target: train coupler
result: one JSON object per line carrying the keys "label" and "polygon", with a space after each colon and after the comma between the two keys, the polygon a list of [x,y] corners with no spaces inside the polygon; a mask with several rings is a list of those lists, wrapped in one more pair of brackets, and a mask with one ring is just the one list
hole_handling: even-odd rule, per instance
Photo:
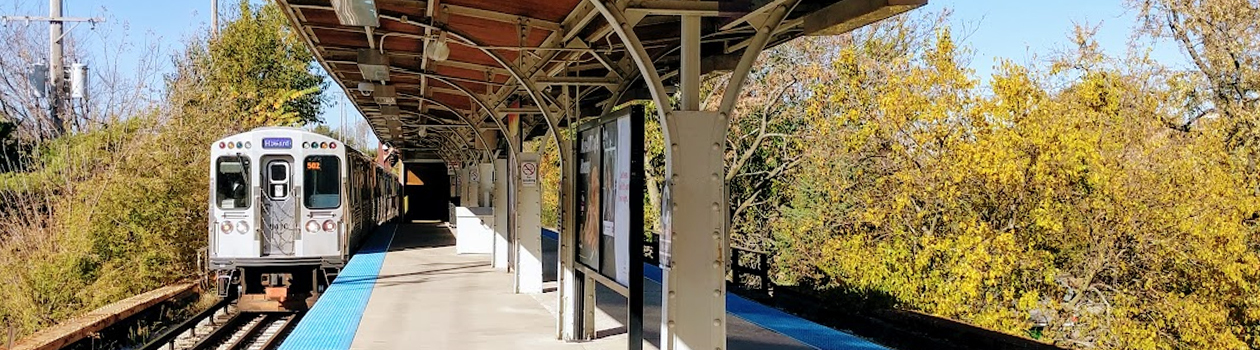
{"label": "train coupler", "polygon": [[229,274],[218,273],[215,278],[216,282],[215,286],[216,288],[216,294],[221,298],[227,298],[230,293],[230,288],[232,287],[231,278],[232,276]]}

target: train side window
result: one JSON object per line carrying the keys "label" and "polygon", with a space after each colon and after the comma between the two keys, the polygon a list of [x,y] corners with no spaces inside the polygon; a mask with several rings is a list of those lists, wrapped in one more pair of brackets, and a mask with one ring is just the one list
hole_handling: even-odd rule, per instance
{"label": "train side window", "polygon": [[249,195],[250,189],[250,180],[248,176],[250,167],[250,162],[248,158],[235,156],[223,156],[216,159],[214,192],[215,204],[221,209],[246,209],[250,207]]}
{"label": "train side window", "polygon": [[305,159],[303,187],[306,207],[310,209],[331,209],[338,208],[341,204],[339,160],[336,156],[309,156]]}

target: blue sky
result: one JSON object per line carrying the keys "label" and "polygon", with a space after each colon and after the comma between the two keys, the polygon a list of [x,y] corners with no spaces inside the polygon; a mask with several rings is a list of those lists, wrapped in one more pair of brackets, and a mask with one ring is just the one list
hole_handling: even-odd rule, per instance
{"label": "blue sky", "polygon": [[[1000,57],[1024,63],[1043,59],[1055,53],[1070,49],[1069,33],[1075,23],[1099,27],[1096,39],[1107,52],[1114,55],[1124,55],[1134,27],[1136,14],[1122,5],[1124,0],[1071,0],[1049,1],[975,0],[932,0],[922,11],[938,12],[948,8],[953,10],[951,24],[958,38],[975,51],[970,65],[985,80]],[[209,1],[129,0],[65,0],[65,15],[80,17],[106,17],[108,21],[94,29],[82,24],[72,33],[99,62],[101,51],[123,49],[116,62],[123,70],[134,69],[148,43],[158,44],[160,70],[169,70],[169,56],[182,49],[184,41],[190,36],[208,31],[210,18]],[[1187,59],[1177,46],[1160,41],[1153,46],[1152,57],[1170,66],[1186,67]],[[324,113],[325,122],[335,127],[340,124],[342,103],[348,103],[340,89],[333,89],[334,103]],[[16,0],[15,4],[0,8],[8,16],[15,7],[27,9],[33,15],[47,15],[47,2],[42,0]],[[224,14],[236,5],[235,0],[219,0]],[[362,117],[352,108],[345,108],[347,121]],[[130,41],[130,46],[119,44]]]}

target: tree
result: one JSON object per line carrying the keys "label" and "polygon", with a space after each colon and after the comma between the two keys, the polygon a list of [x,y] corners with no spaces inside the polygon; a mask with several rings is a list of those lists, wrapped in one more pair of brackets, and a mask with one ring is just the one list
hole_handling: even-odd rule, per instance
{"label": "tree", "polygon": [[1197,121],[1191,133],[1167,126],[1183,108],[1184,75],[1150,66],[1149,59],[1117,60],[1100,54],[1087,29],[1076,31],[1078,51],[1055,59],[1047,68],[1003,62],[984,91],[962,63],[966,52],[939,23],[889,22],[855,34],[828,61],[838,78],[813,85],[807,104],[806,160],[792,185],[791,201],[774,224],[779,282],[815,286],[820,292],[854,302],[918,310],[1017,335],[1027,335],[1034,313],[1048,323],[1041,338],[1068,347],[1113,349],[1190,348],[1212,349],[1258,347],[1260,228],[1255,217],[1260,205],[1244,159],[1230,155],[1231,122],[1219,117]]}
{"label": "tree", "polygon": [[263,125],[298,125],[317,119],[322,93],[321,79],[312,69],[309,53],[289,33],[273,4],[252,10],[242,1],[242,16],[228,23],[221,39],[210,43],[192,42],[185,53],[176,57],[176,72],[168,75],[162,103],[120,106],[118,110],[135,112],[107,119],[102,125],[67,134],[38,145],[29,168],[0,175],[0,269],[13,272],[0,277],[0,318],[8,319],[20,336],[77,314],[155,287],[196,276],[197,250],[206,246],[209,144],[222,136]]}
{"label": "tree", "polygon": [[1228,140],[1232,147],[1243,150],[1250,159],[1249,171],[1255,175],[1260,157],[1260,2],[1245,0],[1128,0],[1129,4],[1139,10],[1145,33],[1158,38],[1169,38],[1177,42],[1188,55],[1205,84],[1186,95],[1187,113],[1179,118],[1181,122],[1176,128],[1187,130],[1200,119],[1211,116],[1219,116],[1229,121]]}
{"label": "tree", "polygon": [[[190,43],[188,52],[176,63],[180,66],[176,74],[168,79],[168,86],[180,82],[192,84],[183,88],[200,90],[200,94],[186,103],[195,106],[218,101],[227,101],[236,106],[238,113],[232,117],[251,125],[285,125],[294,126],[320,122],[319,114],[324,106],[326,83],[313,64],[314,56],[297,35],[288,26],[288,22],[275,4],[268,4],[259,8],[251,7],[249,1],[241,0],[239,4],[239,17],[229,22],[221,31],[219,37],[207,41]],[[279,119],[262,119],[253,114],[257,106],[275,107],[282,112]],[[277,99],[284,101],[276,104]]]}

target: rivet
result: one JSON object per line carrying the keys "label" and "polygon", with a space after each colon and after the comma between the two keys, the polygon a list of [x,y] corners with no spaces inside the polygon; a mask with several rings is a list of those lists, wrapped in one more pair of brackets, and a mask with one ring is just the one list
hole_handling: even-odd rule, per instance
{"label": "rivet", "polygon": [[719,319],[714,319],[713,323],[715,327],[716,326],[721,326],[721,320]]}
{"label": "rivet", "polygon": [[676,292],[674,291],[670,291],[669,290],[668,295],[671,298],[675,298],[676,296]]}
{"label": "rivet", "polygon": [[715,143],[712,145],[712,149],[715,150],[719,150],[721,146],[719,143]]}
{"label": "rivet", "polygon": [[721,266],[720,262],[716,261],[713,264],[713,268],[715,268],[716,269],[721,267]]}
{"label": "rivet", "polygon": [[673,328],[675,327],[675,321],[671,320],[667,322],[668,327]]}
{"label": "rivet", "polygon": [[721,296],[721,290],[719,289],[715,289],[714,292],[714,296]]}

